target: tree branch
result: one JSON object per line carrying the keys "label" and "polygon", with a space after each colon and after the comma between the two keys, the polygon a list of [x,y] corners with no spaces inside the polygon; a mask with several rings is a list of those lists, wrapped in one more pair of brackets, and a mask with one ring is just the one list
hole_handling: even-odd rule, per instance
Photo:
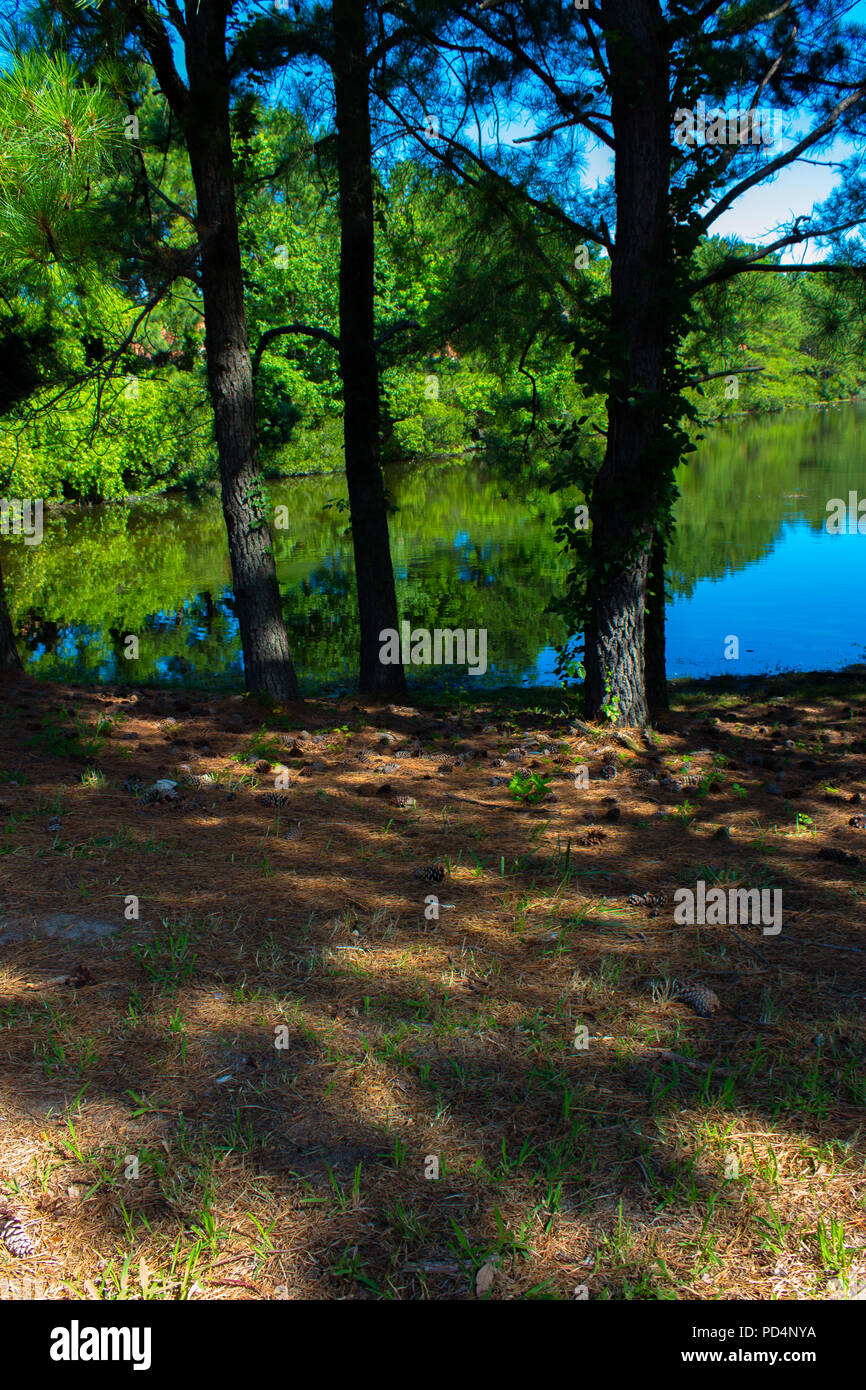
{"label": "tree branch", "polygon": [[766,369],[762,366],[739,366],[727,368],[698,377],[686,379],[685,386],[692,387],[719,378],[748,373],[761,373]]}
{"label": "tree branch", "polygon": [[294,334],[306,336],[325,342],[338,351],[340,344],[339,338],[327,330],[302,324],[290,324],[267,329],[263,332],[258,342],[252,361],[252,374],[255,379],[262,358],[271,343],[279,337]]}
{"label": "tree branch", "polygon": [[774,274],[820,273],[863,274],[866,270],[866,266],[860,266],[849,263],[836,263],[821,262],[788,266],[780,265],[767,265],[757,264],[744,266],[738,273],[769,273]]}
{"label": "tree branch", "polygon": [[866,85],[861,85],[835,106],[825,120],[786,153],[762,166],[730,189],[700,221],[699,225],[705,230],[723,214],[744,193],[756,185],[764,182],[773,174],[797,160],[802,153],[811,148],[834,129],[844,112],[866,96]]}
{"label": "tree branch", "polygon": [[[807,219],[801,218],[795,220],[795,230],[766,247],[761,248],[747,257],[730,258],[714,270],[689,285],[690,292],[695,293],[714,283],[721,283],[749,269],[762,269],[779,272],[789,273],[805,267],[789,266],[762,266],[754,265],[777,251],[817,237],[824,238],[860,225],[864,219],[859,217],[829,228],[822,228],[801,232],[798,228],[799,222]],[[832,263],[824,263],[823,267],[817,265],[811,268],[842,269],[841,265],[836,266]]]}
{"label": "tree branch", "polygon": [[402,331],[409,329],[421,330],[421,325],[416,321],[407,319],[399,321],[374,339],[374,347],[377,349],[392,338]]}
{"label": "tree branch", "polygon": [[183,123],[190,115],[190,93],[178,74],[175,64],[170,40],[166,28],[153,7],[141,0],[121,0],[122,8],[133,32],[143,44],[156,74],[159,85],[171,108]]}
{"label": "tree branch", "polygon": [[[467,184],[475,186],[479,180],[473,178],[450,157],[453,150],[472,163],[483,175],[509,191],[518,199],[555,220],[571,232],[601,247],[611,256],[613,248],[611,238],[605,227],[594,229],[577,222],[556,204],[551,201],[537,198],[524,189],[516,187],[508,178],[498,172],[480,156],[452,136],[438,135],[440,142],[448,147],[446,153],[423,138],[417,129],[384,93],[379,93],[379,99],[393,114],[406,132],[412,135],[423,149]],[[501,199],[499,205],[505,207]]]}

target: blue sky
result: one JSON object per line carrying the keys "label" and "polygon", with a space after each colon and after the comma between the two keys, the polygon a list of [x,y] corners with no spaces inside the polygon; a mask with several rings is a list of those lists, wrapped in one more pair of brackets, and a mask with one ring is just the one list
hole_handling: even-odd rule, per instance
{"label": "blue sky", "polygon": [[[815,205],[823,202],[838,185],[840,169],[798,161],[781,172],[773,179],[747,192],[715,222],[712,229],[715,234],[736,236],[757,244],[772,241],[781,229],[795,217],[810,212]],[[780,118],[776,116],[772,153],[783,151],[809,130],[809,122],[802,117]],[[611,162],[608,150],[599,147],[587,153],[585,183],[589,185],[609,177]],[[820,248],[801,247],[782,255],[785,263],[822,259],[826,253]],[[820,158],[837,162],[849,157],[853,150],[849,144],[839,141]]]}
{"label": "blue sky", "polygon": [[[811,212],[813,206],[824,201],[838,184],[839,169],[819,167],[813,164],[796,163],[783,171],[773,179],[747,192],[715,222],[712,229],[715,234],[734,236],[759,244],[772,241],[781,229],[796,216]],[[610,160],[606,151],[596,149],[587,156],[586,183],[609,176]],[[819,260],[826,254],[820,247],[805,250],[801,247],[782,255],[783,263],[794,263],[799,260]],[[825,158],[843,159],[853,151],[840,141]],[[791,143],[795,135],[794,131],[777,139],[780,150]],[[797,121],[797,129],[801,136],[806,127],[802,121]]]}

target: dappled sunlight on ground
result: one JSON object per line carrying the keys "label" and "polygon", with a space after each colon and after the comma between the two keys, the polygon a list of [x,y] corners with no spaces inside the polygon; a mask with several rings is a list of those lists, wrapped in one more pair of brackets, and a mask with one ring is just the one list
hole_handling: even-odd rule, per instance
{"label": "dappled sunlight on ground", "polygon": [[[1,690],[0,771],[0,1193],[38,1244],[32,1263],[0,1254],[0,1273],[38,1272],[52,1296],[251,1297],[474,1297],[479,1270],[493,1274],[492,1297],[570,1297],[583,1285],[593,1298],[839,1298],[865,1278],[862,971],[866,833],[849,824],[866,789],[866,704],[851,680],[836,676],[823,688],[769,681],[760,701],[724,692],[685,693],[652,739],[579,725],[536,692],[474,710],[376,708],[325,701],[274,712],[247,700],[141,691],[134,695],[17,683]],[[783,890],[783,930],[677,924],[672,894],[699,881]],[[152,805],[122,784],[185,776],[201,780]],[[708,985],[720,1006],[705,1018],[677,999],[677,983]],[[538,777],[539,804],[519,805],[506,784],[517,769]],[[412,872],[437,863],[447,871],[440,884]],[[828,848],[856,856],[848,863],[820,857]]]}

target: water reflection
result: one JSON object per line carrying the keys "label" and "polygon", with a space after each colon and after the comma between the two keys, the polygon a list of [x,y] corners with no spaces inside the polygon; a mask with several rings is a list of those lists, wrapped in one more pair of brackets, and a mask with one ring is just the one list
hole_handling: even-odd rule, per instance
{"label": "water reflection", "polygon": [[[866,560],[866,534],[830,536],[824,528],[828,500],[866,491],[861,445],[866,407],[850,406],[838,410],[798,412],[714,429],[681,472],[677,538],[669,561],[668,674],[692,676],[840,666],[862,659],[866,650],[862,591]],[[18,540],[0,542],[22,654],[29,671],[48,678],[240,684],[242,665],[219,500],[158,499],[126,507],[67,509],[46,515],[43,545],[25,548]],[[484,677],[462,677],[467,688],[554,683],[554,649],[565,635],[561,622],[546,611],[549,597],[561,590],[565,569],[552,532],[558,504],[543,488],[504,484],[481,463],[434,463],[391,469],[387,483],[399,509],[392,519],[393,556],[401,612],[415,627],[488,629],[488,670]],[[284,482],[271,488],[271,502],[288,506],[291,530],[274,532],[279,581],[298,670],[305,689],[349,689],[354,681],[357,641],[352,549],[344,512],[329,504],[346,495],[342,478],[332,476]],[[413,682],[454,681],[460,670],[411,668]],[[139,638],[138,660],[125,657],[129,635]],[[724,659],[732,636],[740,643],[737,661]]]}

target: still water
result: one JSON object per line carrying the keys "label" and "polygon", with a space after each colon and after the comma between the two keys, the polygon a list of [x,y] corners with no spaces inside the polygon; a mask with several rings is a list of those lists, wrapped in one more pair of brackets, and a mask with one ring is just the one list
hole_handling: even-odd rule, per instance
{"label": "still water", "polygon": [[[866,405],[804,411],[713,427],[679,475],[678,531],[669,562],[667,661],[670,677],[838,668],[866,658],[866,506],[862,534],[830,534],[825,526],[830,499],[866,498]],[[170,499],[46,514],[42,545],[27,548],[20,539],[0,541],[0,551],[23,661],[32,673],[44,678],[241,685],[241,659],[219,501],[207,500]],[[554,684],[555,647],[566,635],[559,619],[546,612],[550,596],[561,591],[565,568],[552,533],[559,505],[545,490],[502,481],[482,463],[438,460],[389,470],[388,485],[399,509],[390,521],[400,614],[422,628],[487,628],[487,675],[462,678],[467,687]],[[290,529],[274,532],[278,572],[296,664],[306,691],[352,688],[357,646],[352,550],[344,512],[333,503],[345,497],[344,479],[338,475],[281,482],[270,488],[271,502],[289,507]],[[411,669],[412,682],[455,680],[455,668]],[[125,659],[125,638],[138,637],[139,659]]]}

